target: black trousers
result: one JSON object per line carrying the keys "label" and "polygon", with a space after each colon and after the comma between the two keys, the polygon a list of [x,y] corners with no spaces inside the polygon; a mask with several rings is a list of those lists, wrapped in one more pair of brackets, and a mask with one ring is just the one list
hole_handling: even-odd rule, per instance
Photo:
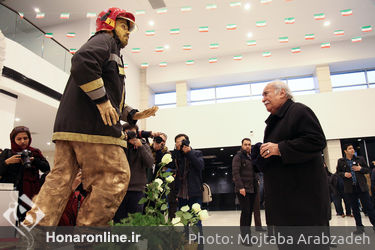
{"label": "black trousers", "polygon": [[353,186],[353,192],[349,194],[348,194],[350,198],[354,217],[356,222],[356,226],[363,226],[360,212],[359,207],[358,199],[360,199],[363,208],[367,210],[368,216],[372,225],[375,226],[375,210],[373,206],[372,205],[368,191],[364,192],[361,191],[360,187],[356,186]]}
{"label": "black trousers", "polygon": [[255,196],[256,198],[256,193],[245,193],[247,194],[243,197],[240,193],[236,193],[237,196],[240,204],[241,211],[240,222],[241,234],[250,234],[250,229],[254,204]]}
{"label": "black trousers", "polygon": [[122,219],[127,218],[129,213],[143,212],[143,203],[142,205],[138,204],[138,203],[143,196],[144,198],[144,193],[141,191],[128,191],[125,196],[116,213],[113,219],[115,223],[119,223]]}

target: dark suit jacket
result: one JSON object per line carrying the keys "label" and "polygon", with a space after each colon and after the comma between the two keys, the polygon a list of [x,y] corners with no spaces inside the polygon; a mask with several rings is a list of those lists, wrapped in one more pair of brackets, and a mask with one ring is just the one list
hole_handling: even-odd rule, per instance
{"label": "dark suit jacket", "polygon": [[272,142],[278,144],[281,156],[272,156],[267,159],[263,159],[261,163],[264,174],[264,183],[266,214],[266,220],[268,225],[284,226],[323,226],[328,225],[329,215],[329,192],[327,178],[323,165],[322,152],[326,145],[326,139],[320,124],[312,110],[305,105],[288,100],[274,115],[271,114],[266,121],[266,126],[264,138],[264,142]]}
{"label": "dark suit jacket", "polygon": [[[365,161],[363,157],[359,157],[353,156],[353,161],[357,163],[362,167],[360,171],[356,171],[355,173],[358,184],[362,192],[367,192],[369,191],[366,178],[364,174],[370,173],[370,170]],[[337,173],[343,178],[344,182],[344,193],[352,193],[353,191],[352,178],[349,178],[345,177],[345,172],[347,172],[351,173],[351,170],[347,164],[346,159],[341,157],[338,161],[337,166]]]}

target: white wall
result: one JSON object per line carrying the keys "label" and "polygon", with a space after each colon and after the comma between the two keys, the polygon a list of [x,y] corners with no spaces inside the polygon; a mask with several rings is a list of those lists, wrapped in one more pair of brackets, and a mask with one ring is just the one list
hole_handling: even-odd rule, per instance
{"label": "white wall", "polygon": [[16,103],[16,99],[7,95],[0,93],[0,115],[1,119],[0,128],[0,148],[2,149],[11,147],[10,146],[10,141],[9,136],[10,132],[13,128],[14,121],[15,115]]}
{"label": "white wall", "polygon": [[[232,103],[224,103],[209,105],[180,107],[176,108],[159,110],[155,117],[149,119],[147,123],[147,130],[162,131],[166,133],[169,137],[167,144],[170,149],[174,147],[173,137],[179,133],[185,133],[191,137],[192,146],[196,148],[206,148],[222,146],[238,146],[242,138],[246,137],[250,137],[253,142],[263,141],[263,136],[265,125],[264,121],[269,115],[260,99],[251,101]],[[367,89],[351,91],[323,93],[311,95],[299,96],[294,97],[296,101],[306,104],[314,111],[321,123],[327,139],[331,139],[357,137],[375,136],[375,119],[373,107],[375,107],[375,89]],[[253,131],[252,135],[249,131]]]}
{"label": "white wall", "polygon": [[39,56],[35,54],[21,45],[7,38],[6,39],[6,43],[7,51],[4,63],[4,65],[19,72],[27,77],[32,79],[60,93],[62,93],[65,87],[68,78],[68,74],[67,74],[60,69],[45,60]]}

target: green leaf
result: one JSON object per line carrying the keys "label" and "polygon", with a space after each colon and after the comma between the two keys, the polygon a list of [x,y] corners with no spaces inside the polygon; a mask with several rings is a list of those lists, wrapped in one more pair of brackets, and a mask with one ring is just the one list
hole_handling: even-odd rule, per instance
{"label": "green leaf", "polygon": [[192,218],[192,215],[190,213],[186,213],[182,215],[184,216],[183,217],[188,220]]}
{"label": "green leaf", "polygon": [[149,200],[147,198],[143,197],[143,199],[142,197],[138,203],[139,204],[143,204],[147,202]]}
{"label": "green leaf", "polygon": [[165,204],[164,203],[161,207],[162,212],[163,211],[167,209],[169,207]]}

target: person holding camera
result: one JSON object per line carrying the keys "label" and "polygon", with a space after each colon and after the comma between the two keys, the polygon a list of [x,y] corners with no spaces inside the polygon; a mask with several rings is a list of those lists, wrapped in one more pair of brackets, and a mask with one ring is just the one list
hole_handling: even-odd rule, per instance
{"label": "person holding camera", "polygon": [[[19,191],[19,197],[24,194],[28,196],[31,200],[39,192],[41,185],[39,177],[39,171],[46,172],[50,171],[50,167],[48,162],[42,154],[40,150],[30,146],[32,140],[29,128],[22,126],[17,126],[10,132],[11,149],[4,149],[0,156],[0,183],[13,183],[15,189]],[[25,217],[25,213],[20,213],[19,208],[17,210],[19,222],[23,221]],[[21,205],[28,210],[30,209],[26,204]]]}
{"label": "person holding camera", "polygon": [[375,230],[375,210],[370,201],[369,191],[365,175],[370,172],[370,170],[365,161],[363,157],[356,157],[354,148],[352,144],[344,144],[344,151],[345,157],[339,159],[337,165],[337,172],[344,180],[344,193],[348,194],[350,199],[353,212],[357,228],[355,232],[361,234],[364,230],[360,213],[358,200],[359,198],[363,207],[367,212],[369,218],[374,230]]}
{"label": "person holding camera", "polygon": [[[187,204],[190,208],[195,203],[202,205],[202,172],[204,167],[204,163],[203,156],[201,151],[192,149],[190,145],[189,137],[185,134],[178,134],[175,138],[175,149],[172,154],[173,163],[176,170],[175,187],[175,192],[177,195],[178,201],[178,205],[179,209]],[[202,225],[200,220],[197,224],[201,229]]]}
{"label": "person holding camera", "polygon": [[125,196],[115,214],[113,219],[115,223],[119,223],[123,219],[127,217],[129,213],[143,212],[143,204],[137,204],[144,195],[145,185],[146,187],[147,181],[146,170],[152,167],[154,160],[149,146],[146,141],[137,137],[138,133],[138,126],[125,123],[123,126],[123,130],[127,135],[128,147],[124,149],[126,155],[129,163],[131,175],[129,185]]}

